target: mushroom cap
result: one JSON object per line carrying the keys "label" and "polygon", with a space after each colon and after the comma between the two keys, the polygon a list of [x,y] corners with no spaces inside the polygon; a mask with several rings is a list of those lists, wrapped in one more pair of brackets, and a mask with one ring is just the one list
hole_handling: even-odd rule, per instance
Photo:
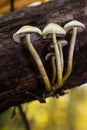
{"label": "mushroom cap", "polygon": [[68,43],[68,41],[64,39],[60,39],[62,40],[58,40],[58,44],[61,44],[62,47],[66,46]]}
{"label": "mushroom cap", "polygon": [[52,23],[48,24],[44,29],[43,28],[42,35],[45,36],[49,34],[54,34],[54,33],[58,35],[58,36],[62,36],[66,35],[66,33],[64,29],[59,25],[54,23]]}
{"label": "mushroom cap", "polygon": [[70,31],[73,27],[78,27],[77,31],[78,29],[78,32],[81,32],[85,27],[86,26],[82,23],[76,20],[74,20],[69,22],[66,24],[65,24],[64,28],[66,32]]}
{"label": "mushroom cap", "polygon": [[41,30],[39,28],[32,26],[26,25],[22,27],[17,31],[17,32],[13,34],[13,38],[16,42],[20,43],[21,42],[21,38],[22,38],[27,34],[36,33],[41,34]]}
{"label": "mushroom cap", "polygon": [[[58,42],[59,45],[60,43],[62,47],[66,46],[68,43],[68,41],[64,39],[59,39]],[[53,48],[54,48],[53,44],[50,44],[50,47]]]}
{"label": "mushroom cap", "polygon": [[47,55],[46,53],[45,60],[49,60],[51,56],[52,58],[54,56],[55,58],[55,53],[51,52],[50,51]]}

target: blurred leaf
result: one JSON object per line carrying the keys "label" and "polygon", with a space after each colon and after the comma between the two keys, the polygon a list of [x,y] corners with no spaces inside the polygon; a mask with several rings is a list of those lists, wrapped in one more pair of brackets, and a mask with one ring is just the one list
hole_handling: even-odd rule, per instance
{"label": "blurred leaf", "polygon": [[[50,0],[14,0],[14,9],[17,10],[27,6],[28,5],[34,2],[39,2],[43,3],[48,1]],[[1,15],[9,12],[10,10],[10,0],[0,0],[0,13]]]}

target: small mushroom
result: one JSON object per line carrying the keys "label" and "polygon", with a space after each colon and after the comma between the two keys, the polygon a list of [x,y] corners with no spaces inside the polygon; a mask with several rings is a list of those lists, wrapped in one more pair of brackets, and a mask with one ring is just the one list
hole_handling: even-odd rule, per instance
{"label": "small mushroom", "polygon": [[49,60],[51,57],[52,69],[52,77],[51,81],[52,85],[54,84],[56,77],[56,68],[55,57],[55,53],[49,52],[45,57],[46,60]]}
{"label": "small mushroom", "polygon": [[77,32],[81,32],[85,27],[86,26],[82,23],[76,20],[72,20],[74,21],[70,21],[69,23],[65,24],[64,28],[66,32],[70,32],[68,31],[72,30],[72,38],[71,39],[69,52],[68,59],[68,63],[66,72],[63,78],[63,82],[67,80],[69,77],[72,71],[72,70],[73,56],[75,44],[77,33]]}
{"label": "small mushroom", "polygon": [[31,33],[36,33],[40,35],[41,34],[41,30],[39,28],[31,26],[25,25],[27,26],[24,26],[17,31],[13,36],[13,38],[16,42],[21,43],[21,41],[24,37],[26,39],[24,39],[27,44],[29,50],[36,63],[41,74],[45,84],[46,90],[48,93],[51,89],[51,85],[48,77],[42,62],[39,55],[35,49],[32,43],[31,42],[31,37],[30,39]]}
{"label": "small mushroom", "polygon": [[49,61],[52,56],[56,57],[55,56],[55,53],[53,52],[49,52],[47,55],[46,53],[45,60]]}
{"label": "small mushroom", "polygon": [[58,44],[60,52],[61,62],[62,69],[62,73],[63,75],[64,66],[64,62],[63,53],[63,49],[61,49],[69,43],[64,39],[60,39],[62,40],[58,40]]}
{"label": "small mushroom", "polygon": [[[59,44],[59,41],[62,45],[62,47],[66,46],[68,43],[68,41],[64,39],[59,39],[58,42]],[[53,43],[51,43],[50,46],[52,48],[54,48]]]}
{"label": "small mushroom", "polygon": [[[61,64],[62,68],[62,73],[63,75],[64,66],[64,62],[63,53],[63,49],[62,48],[68,44],[68,41],[64,39],[59,39],[58,41],[58,45],[60,53]],[[53,48],[54,48],[52,43],[51,45],[50,43],[50,47]]]}
{"label": "small mushroom", "polygon": [[61,85],[62,87],[62,71],[61,62],[59,49],[57,43],[56,35],[58,35],[60,37],[66,35],[66,33],[64,29],[60,26],[54,23],[51,23],[47,25],[43,30],[42,35],[45,36],[52,34],[53,43],[55,54],[56,59],[57,71],[57,87],[58,89]]}

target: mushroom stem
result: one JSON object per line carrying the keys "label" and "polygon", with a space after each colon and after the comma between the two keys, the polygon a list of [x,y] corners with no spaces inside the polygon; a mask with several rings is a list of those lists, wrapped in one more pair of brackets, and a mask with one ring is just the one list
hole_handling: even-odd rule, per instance
{"label": "mushroom stem", "polygon": [[60,56],[62,69],[62,75],[63,73],[64,65],[63,52],[62,46],[60,42],[58,44],[60,52]]}
{"label": "mushroom stem", "polygon": [[50,52],[45,56],[45,60],[49,60],[51,57],[52,70],[52,77],[51,81],[52,85],[54,84],[56,77],[56,68],[55,57],[55,53],[54,52]]}
{"label": "mushroom stem", "polygon": [[55,56],[52,56],[52,77],[51,81],[52,85],[54,84],[56,77],[56,67],[55,60]]}
{"label": "mushroom stem", "polygon": [[60,53],[58,47],[56,38],[56,34],[53,33],[52,35],[54,47],[56,59],[57,71],[57,85],[55,87],[59,88],[62,84],[62,69],[61,64]]}
{"label": "mushroom stem", "polygon": [[42,62],[40,58],[40,57],[35,49],[32,44],[30,39],[30,35],[28,34],[25,36],[28,48],[30,52],[35,60],[41,74],[45,84],[46,90],[47,92],[51,91],[51,85],[48,77]]}
{"label": "mushroom stem", "polygon": [[73,57],[74,50],[75,44],[77,33],[77,27],[73,27],[72,38],[71,39],[69,52],[68,59],[68,63],[66,72],[63,78],[63,82],[65,82],[69,77],[72,71]]}

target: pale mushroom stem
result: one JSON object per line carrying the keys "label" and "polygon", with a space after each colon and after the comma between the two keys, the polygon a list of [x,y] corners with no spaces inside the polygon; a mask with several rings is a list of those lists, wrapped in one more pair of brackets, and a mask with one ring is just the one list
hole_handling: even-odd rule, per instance
{"label": "pale mushroom stem", "polygon": [[62,69],[62,73],[63,75],[64,64],[63,51],[61,43],[57,44],[59,45],[60,54],[61,62]]}
{"label": "pale mushroom stem", "polygon": [[48,53],[45,57],[46,60],[48,60],[50,56],[51,58],[52,70],[52,75],[51,84],[53,85],[55,81],[56,77],[56,68],[55,57],[55,53],[52,52]]}
{"label": "pale mushroom stem", "polygon": [[63,78],[63,82],[65,82],[69,77],[72,71],[73,57],[74,50],[75,44],[77,33],[77,27],[73,27],[72,37],[71,40],[69,52],[68,59],[68,63],[66,72]]}
{"label": "pale mushroom stem", "polygon": [[56,77],[56,67],[55,60],[55,56],[52,56],[52,77],[51,81],[52,85],[54,84]]}
{"label": "pale mushroom stem", "polygon": [[35,60],[39,70],[41,74],[45,84],[46,90],[47,92],[51,91],[51,85],[48,77],[42,62],[40,58],[40,57],[35,49],[32,44],[30,39],[30,35],[28,34],[25,36],[28,48],[31,54]]}
{"label": "pale mushroom stem", "polygon": [[56,85],[53,85],[57,88],[60,88],[58,87],[62,86],[62,70],[61,63],[60,54],[57,43],[56,34],[54,34],[52,35],[54,47],[56,60],[57,70],[57,81]]}

